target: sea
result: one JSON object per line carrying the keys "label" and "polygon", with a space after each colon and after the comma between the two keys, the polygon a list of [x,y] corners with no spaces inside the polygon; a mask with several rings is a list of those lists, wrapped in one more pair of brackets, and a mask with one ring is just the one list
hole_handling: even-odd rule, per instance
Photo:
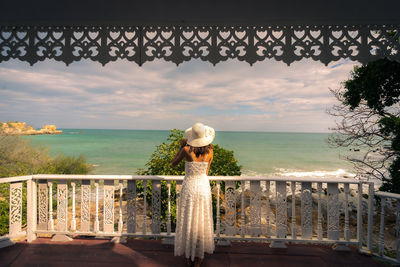
{"label": "sea", "polygon": [[[295,176],[299,177],[306,176],[321,177],[325,176],[348,177],[354,176],[351,165],[341,158],[350,151],[343,148],[331,148],[327,142],[330,133],[304,133],[282,132],[239,132],[217,131],[214,143],[226,149],[234,151],[234,155],[242,169],[242,175],[264,176],[269,175]],[[32,141],[32,145],[47,147],[52,155],[59,153],[76,156],[83,154],[89,163],[94,166],[92,174],[128,175],[136,173],[139,168],[144,168],[151,155],[155,150],[157,145],[167,141],[169,130],[122,130],[100,129],[62,129],[64,133],[57,135],[47,135],[27,136],[23,137]]]}

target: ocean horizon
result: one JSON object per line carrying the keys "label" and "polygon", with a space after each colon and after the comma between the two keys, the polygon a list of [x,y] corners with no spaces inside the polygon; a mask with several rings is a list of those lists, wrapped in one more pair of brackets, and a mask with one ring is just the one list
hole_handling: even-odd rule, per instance
{"label": "ocean horizon", "polygon": [[[331,148],[326,141],[331,133],[299,132],[270,132],[248,131],[216,131],[215,143],[226,149],[234,151],[234,156],[242,167],[242,175],[266,176],[271,175],[313,176],[318,177],[326,176],[347,177],[353,177],[351,165],[339,156],[348,153],[348,149]],[[92,174],[135,174],[139,168],[145,168],[146,163],[158,145],[166,141],[170,130],[155,130],[105,129],[74,129],[62,128],[63,133],[58,135],[47,135],[23,136],[35,145],[48,147],[52,155],[59,153],[76,156],[83,154],[94,167]]]}

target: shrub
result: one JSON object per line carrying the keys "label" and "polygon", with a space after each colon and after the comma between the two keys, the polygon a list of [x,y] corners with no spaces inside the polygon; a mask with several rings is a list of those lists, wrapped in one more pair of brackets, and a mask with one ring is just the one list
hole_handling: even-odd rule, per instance
{"label": "shrub", "polygon": [[[8,136],[0,135],[0,178],[7,177],[38,174],[42,173],[51,174],[86,174],[91,170],[91,166],[87,163],[84,156],[73,157],[60,154],[53,158],[49,155],[48,148],[33,146],[29,141],[16,136]],[[9,214],[9,183],[0,184],[0,235],[8,234]],[[22,224],[26,224],[26,181],[23,184],[23,211]],[[53,191],[57,188],[53,186]]]}

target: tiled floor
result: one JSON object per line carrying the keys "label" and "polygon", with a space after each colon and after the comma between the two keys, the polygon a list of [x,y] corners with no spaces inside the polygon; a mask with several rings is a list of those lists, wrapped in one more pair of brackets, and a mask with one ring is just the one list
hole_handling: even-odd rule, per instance
{"label": "tiled floor", "polygon": [[[164,266],[183,267],[187,265],[184,257],[173,257],[173,246],[163,245],[160,240],[148,240],[130,239],[124,244],[116,244],[104,239],[75,239],[69,243],[53,242],[48,238],[39,238],[32,243],[20,242],[11,247],[0,249],[0,266],[69,266],[73,267],[82,266]],[[309,245],[291,244],[285,249],[271,249],[267,243],[243,242],[234,242],[231,247],[216,247],[214,254],[206,256],[202,266],[242,266],[246,267],[269,266],[283,267],[288,266],[303,266],[307,267],[316,266],[320,267],[325,266],[386,266],[372,258],[358,253],[355,249],[350,252],[338,252],[325,245]]]}

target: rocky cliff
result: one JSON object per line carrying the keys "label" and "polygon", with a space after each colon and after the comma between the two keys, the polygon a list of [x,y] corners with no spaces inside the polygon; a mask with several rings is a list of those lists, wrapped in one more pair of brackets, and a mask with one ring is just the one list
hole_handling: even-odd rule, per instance
{"label": "rocky cliff", "polygon": [[13,135],[32,135],[53,134],[61,134],[62,132],[61,130],[57,130],[55,125],[44,125],[43,128],[38,130],[33,128],[32,126],[27,126],[25,122],[3,122],[5,123],[0,122],[0,134]]}

